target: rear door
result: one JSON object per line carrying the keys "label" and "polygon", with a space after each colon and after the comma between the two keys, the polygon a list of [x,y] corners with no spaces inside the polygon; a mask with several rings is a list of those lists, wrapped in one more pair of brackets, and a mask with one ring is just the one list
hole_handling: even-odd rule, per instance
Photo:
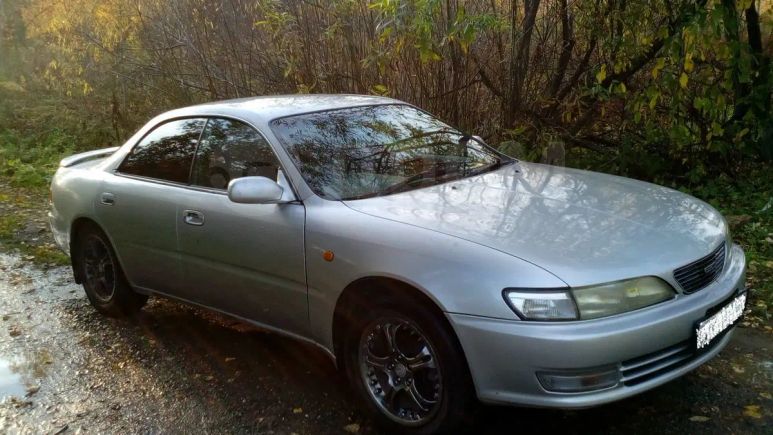
{"label": "rear door", "polygon": [[169,120],[160,124],[143,137],[127,156],[112,176],[107,177],[97,202],[97,215],[112,241],[128,279],[133,286],[162,293],[175,294],[181,290],[183,284],[177,244],[176,223],[180,199],[187,186],[191,167],[197,144],[206,120],[202,118]]}
{"label": "rear door", "polygon": [[277,180],[281,173],[279,163],[270,145],[258,131],[240,121],[222,118],[210,118],[204,130],[196,155],[191,177],[191,187],[181,199],[177,225],[181,258],[186,284],[182,298],[294,333],[305,335],[308,331],[308,320],[303,238],[305,210],[300,202],[280,204],[236,204],[227,199],[228,181],[245,176],[264,176]]}

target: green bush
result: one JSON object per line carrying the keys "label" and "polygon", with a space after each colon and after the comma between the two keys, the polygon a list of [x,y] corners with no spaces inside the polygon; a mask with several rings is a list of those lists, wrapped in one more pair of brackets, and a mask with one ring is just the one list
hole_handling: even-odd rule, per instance
{"label": "green bush", "polygon": [[74,152],[75,138],[58,130],[40,133],[24,137],[12,130],[0,131],[0,173],[15,186],[34,187],[44,187],[50,183],[51,176],[55,171],[61,158]]}
{"label": "green bush", "polygon": [[726,217],[730,226],[732,239],[745,249],[748,269],[747,284],[752,291],[753,299],[750,307],[755,315],[768,322],[771,318],[770,307],[773,307],[773,180],[770,165],[747,166],[743,177],[732,178],[724,175],[705,179],[701,185],[685,191],[710,203]]}
{"label": "green bush", "polygon": [[39,188],[47,186],[61,159],[76,152],[110,146],[116,142],[115,135],[111,128],[111,123],[100,111],[92,112],[88,104],[99,104],[99,101],[90,101],[76,97],[65,98],[37,89],[29,90],[14,82],[0,80],[0,176],[10,181],[13,186]]}

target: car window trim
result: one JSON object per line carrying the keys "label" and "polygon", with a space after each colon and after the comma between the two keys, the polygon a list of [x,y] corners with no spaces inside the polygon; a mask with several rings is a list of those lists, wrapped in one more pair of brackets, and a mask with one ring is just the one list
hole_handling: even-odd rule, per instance
{"label": "car window trim", "polygon": [[201,136],[208,121],[208,117],[205,115],[192,115],[188,116],[183,116],[167,118],[159,122],[146,132],[134,143],[118,164],[113,171],[114,174],[134,178],[148,180],[154,180],[163,182],[163,184],[178,185],[184,186],[185,184],[168,180],[134,174],[130,174],[120,171],[120,169],[134,149],[149,135],[161,126],[171,122],[187,119],[201,119],[205,121],[199,134],[191,164],[189,169],[188,184],[190,184],[190,175],[195,157],[195,152],[198,148],[198,143],[200,142]]}
{"label": "car window trim", "polygon": [[[262,131],[246,119],[242,119],[234,116],[213,114],[196,114],[191,115],[172,117],[163,120],[157,123],[138,139],[131,147],[112,171],[114,175],[168,186],[182,188],[201,192],[218,194],[227,196],[227,190],[211,188],[192,184],[192,174],[198,150],[204,130],[209,123],[210,119],[216,118],[232,120],[243,123],[258,133],[269,146],[270,150],[275,157],[281,171],[285,174],[285,178],[296,200],[290,203],[303,203],[295,186],[283,166],[274,145]],[[148,135],[161,126],[169,122],[183,119],[202,119],[206,121],[200,132],[189,171],[188,179],[186,184],[157,178],[125,173],[120,171],[119,169],[128,157],[132,150],[142,142]]]}
{"label": "car window trim", "polygon": [[194,154],[189,168],[188,179],[188,185],[193,186],[193,173],[196,163],[203,135],[212,118],[211,117],[207,117],[200,133],[194,150]]}
{"label": "car window trim", "polygon": [[155,184],[166,185],[164,186],[174,187],[191,190],[201,191],[223,195],[227,196],[227,191],[220,190],[187,184],[180,183],[156,178],[118,172],[114,172],[114,175],[117,176]]}

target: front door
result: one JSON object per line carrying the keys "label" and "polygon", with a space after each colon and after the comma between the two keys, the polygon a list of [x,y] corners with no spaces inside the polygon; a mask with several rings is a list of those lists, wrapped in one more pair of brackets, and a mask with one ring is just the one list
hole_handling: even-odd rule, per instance
{"label": "front door", "polygon": [[244,176],[264,176],[276,179],[279,171],[279,163],[267,141],[253,128],[239,121],[212,117],[205,126],[197,152],[191,176],[191,187],[180,200],[177,216],[178,240],[186,286],[182,298],[251,320],[301,335],[308,334],[308,314],[304,256],[304,233],[305,207],[300,203],[270,204],[237,204],[228,199],[226,190],[229,181]]}

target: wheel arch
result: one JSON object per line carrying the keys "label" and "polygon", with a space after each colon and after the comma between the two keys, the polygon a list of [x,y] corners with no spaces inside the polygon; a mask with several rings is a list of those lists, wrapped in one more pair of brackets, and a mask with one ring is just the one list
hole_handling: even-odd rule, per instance
{"label": "wheel arch", "polygon": [[452,335],[459,350],[465,359],[465,365],[467,365],[465,354],[455,330],[442,309],[436,301],[416,286],[393,277],[375,276],[370,276],[358,279],[348,284],[339,296],[334,310],[332,332],[333,352],[338,362],[343,361],[343,340],[358,310],[381,302],[392,301],[409,304],[413,303],[420,304],[435,314],[437,318]]}

